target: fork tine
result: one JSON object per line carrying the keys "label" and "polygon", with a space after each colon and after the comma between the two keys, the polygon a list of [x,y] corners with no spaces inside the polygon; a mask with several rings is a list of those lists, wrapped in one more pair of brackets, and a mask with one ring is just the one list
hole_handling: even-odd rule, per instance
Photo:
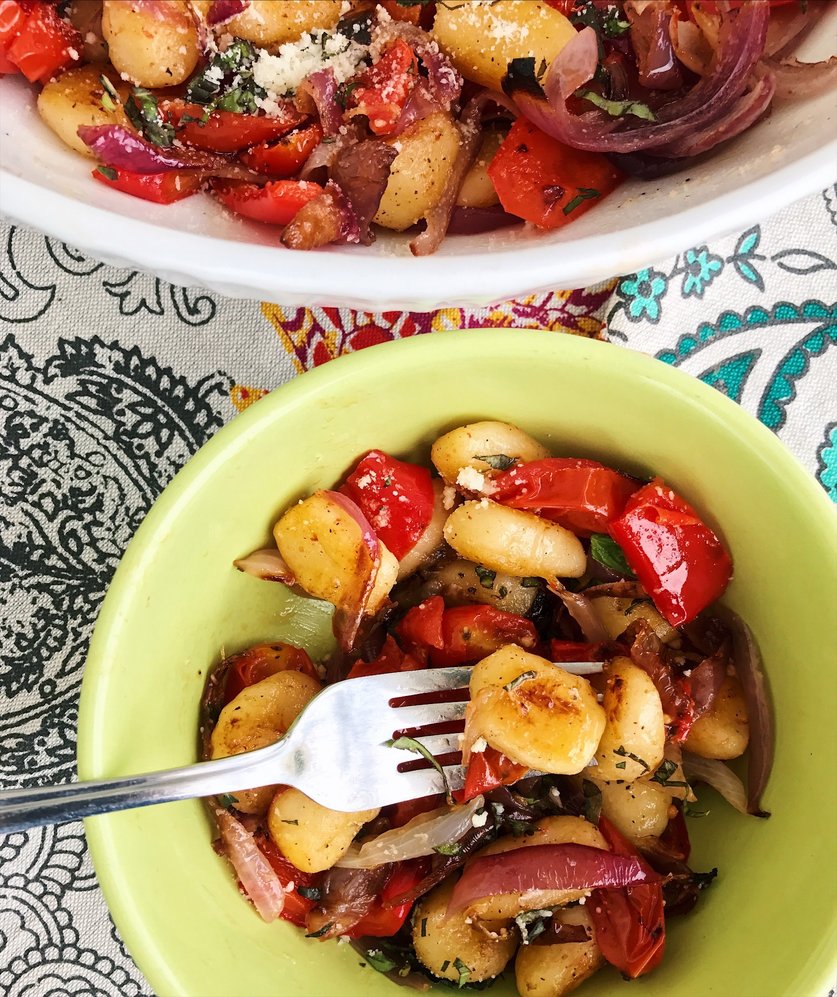
{"label": "fork tine", "polygon": [[[461,750],[461,733],[454,733],[426,736],[422,736],[420,732],[414,738],[433,755],[437,756]],[[419,755],[409,756],[417,759]],[[409,760],[409,757],[402,760]]]}
{"label": "fork tine", "polygon": [[[399,798],[404,799],[412,799],[446,792],[442,777],[436,769],[427,769],[398,774],[399,790],[403,787],[404,791]],[[465,769],[460,765],[446,766],[444,770],[450,790],[460,789],[464,784]]]}
{"label": "fork tine", "polygon": [[461,688],[467,690],[472,667],[451,667],[393,673],[381,676],[368,676],[352,679],[353,685],[364,683],[378,695],[385,695],[392,699],[402,696],[412,696]]}
{"label": "fork tine", "polygon": [[[466,702],[457,702],[403,707],[389,712],[387,716],[387,722],[393,724],[393,731],[424,727],[437,723],[461,720],[465,716]],[[420,733],[413,736],[421,737]]]}

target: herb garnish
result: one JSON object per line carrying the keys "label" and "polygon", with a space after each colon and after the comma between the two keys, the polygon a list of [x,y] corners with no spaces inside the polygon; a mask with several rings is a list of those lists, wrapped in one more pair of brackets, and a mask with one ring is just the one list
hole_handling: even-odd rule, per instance
{"label": "herb garnish", "polygon": [[546,909],[537,909],[524,912],[516,916],[514,920],[517,925],[521,935],[522,945],[529,945],[533,940],[545,931],[545,919],[553,917],[553,911]]}
{"label": "herb garnish", "polygon": [[664,759],[651,777],[651,781],[654,781],[665,787],[688,787],[688,782],[680,780],[671,780],[670,776],[676,772],[678,766],[671,759]]}
{"label": "herb garnish", "polygon": [[538,577],[529,576],[521,578],[521,586],[524,588],[540,588],[542,584],[542,579]]}
{"label": "herb garnish", "polygon": [[300,886],[296,888],[299,894],[306,899],[317,902],[321,899],[321,891],[318,887],[308,886]]}
{"label": "herb garnish", "polygon": [[582,790],[584,797],[584,815],[587,820],[594,824],[598,824],[599,817],[601,813],[602,805],[602,797],[601,790],[596,784],[589,780],[585,779],[582,782]]}
{"label": "herb garnish", "polygon": [[117,170],[111,167],[103,166],[97,166],[96,171],[111,181],[116,181],[118,178]]}
{"label": "herb garnish", "polygon": [[148,89],[136,86],[124,104],[125,113],[131,122],[149,142],[162,148],[171,148],[175,135],[174,127],[169,123],[163,120],[158,107],[157,98]]}
{"label": "herb garnish", "polygon": [[517,458],[508,456],[503,454],[496,454],[492,455],[478,455],[475,459],[480,460],[488,464],[493,470],[503,471],[507,470],[517,462]]}
{"label": "herb garnish", "polygon": [[601,196],[601,192],[593,188],[579,188],[576,196],[562,208],[563,214],[568,215],[586,201]]}
{"label": "herb garnish", "polygon": [[366,957],[370,965],[380,973],[386,973],[395,969],[397,964],[391,959],[378,949],[374,949],[366,952]]}
{"label": "herb garnish", "polygon": [[299,826],[299,822],[298,819],[282,819],[282,821],[281,822],[286,824]]}
{"label": "herb garnish", "polygon": [[446,798],[449,805],[453,805],[453,799],[446,775],[443,768],[428,749],[417,740],[406,736],[402,736],[397,739],[391,739],[385,742],[385,746],[391,747],[402,750],[406,750],[423,756],[439,773],[443,781]]}
{"label": "herb garnish", "polygon": [[239,802],[238,798],[232,794],[223,794],[216,797],[218,804],[222,807],[227,810],[231,809],[236,804]]}
{"label": "herb garnish", "polygon": [[442,964],[440,968],[441,973],[446,971],[446,970],[450,965],[450,960],[445,960]]}
{"label": "herb garnish", "polygon": [[628,564],[621,546],[607,534],[593,534],[590,538],[590,555],[595,560],[612,571],[630,578],[636,577]]}
{"label": "herb garnish", "polygon": [[[635,761],[642,766],[646,772],[650,771],[650,766],[641,758],[635,754],[625,749],[624,745],[620,745],[617,749],[614,749],[614,754],[625,758],[629,758]],[[626,762],[616,763],[616,767],[624,769],[626,766]]]}
{"label": "herb garnish", "polygon": [[333,922],[328,922],[315,932],[306,933],[305,937],[312,938],[317,938],[321,937],[327,933],[333,926]]}
{"label": "herb garnish", "polygon": [[445,843],[433,847],[433,851],[444,856],[454,856],[460,853],[462,849],[460,844],[457,842]]}
{"label": "herb garnish", "polygon": [[698,818],[706,816],[712,811],[708,810],[699,810],[692,804],[687,801],[685,801],[683,805],[683,815],[689,817]]}
{"label": "herb garnish", "polygon": [[647,104],[634,100],[610,100],[590,90],[577,90],[575,96],[585,99],[612,117],[619,117],[630,115],[651,122],[656,122],[657,118],[655,114]]}
{"label": "herb garnish", "polygon": [[481,566],[475,566],[475,572],[480,581],[481,586],[486,589],[493,589],[494,581],[496,577],[496,571],[485,568]]}
{"label": "herb garnish", "polygon": [[525,682],[537,678],[537,673],[533,670],[529,670],[523,672],[504,686],[505,690],[510,693],[514,691],[518,687]]}
{"label": "herb garnish", "polygon": [[102,74],[100,80],[103,90],[103,94],[101,103],[104,108],[110,111],[114,111],[121,101],[117,91],[108,77]]}
{"label": "herb garnish", "polygon": [[459,974],[458,987],[461,989],[467,982],[471,974],[471,968],[466,965],[459,957],[456,957],[454,961],[454,967]]}
{"label": "herb garnish", "polygon": [[420,937],[426,937],[427,933],[427,917],[421,918],[420,927]]}

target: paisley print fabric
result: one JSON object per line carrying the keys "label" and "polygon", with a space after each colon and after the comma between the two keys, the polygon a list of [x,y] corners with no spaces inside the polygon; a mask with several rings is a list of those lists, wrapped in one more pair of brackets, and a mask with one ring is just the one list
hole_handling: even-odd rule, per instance
{"label": "paisley print fabric", "polygon": [[[837,293],[837,190],[829,189],[756,226],[710,244],[688,247],[676,258],[585,290],[557,291],[483,309],[447,309],[428,314],[358,313],[340,309],[291,310],[275,304],[226,300],[202,290],[175,287],[151,275],[112,269],[49,237],[0,223],[0,783],[3,789],[74,778],[77,703],[86,650],[99,607],[122,551],[147,510],[178,469],[220,426],[296,373],[375,343],[442,330],[483,326],[527,328],[607,338],[616,345],[645,351],[700,378],[740,403],[779,435],[837,502]],[[0,993],[9,997],[137,997],[152,993],[111,923],[88,856],[80,824],[0,837]]]}

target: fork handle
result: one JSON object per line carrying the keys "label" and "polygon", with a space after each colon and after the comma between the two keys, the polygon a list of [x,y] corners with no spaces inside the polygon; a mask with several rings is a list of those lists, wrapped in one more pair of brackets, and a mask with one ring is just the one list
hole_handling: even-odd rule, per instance
{"label": "fork handle", "polygon": [[282,752],[278,743],[250,752],[167,770],[112,779],[28,788],[0,793],[0,835],[22,831],[47,824],[61,823],[99,814],[198,797],[209,796],[278,783],[290,784],[295,781],[287,752]]}

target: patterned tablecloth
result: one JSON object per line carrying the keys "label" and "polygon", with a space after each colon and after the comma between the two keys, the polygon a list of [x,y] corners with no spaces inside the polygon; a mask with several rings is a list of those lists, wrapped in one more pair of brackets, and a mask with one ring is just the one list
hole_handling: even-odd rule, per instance
{"label": "patterned tablecloth", "polygon": [[[707,245],[687,247],[677,258],[586,290],[558,291],[479,310],[451,308],[428,314],[370,314],[331,309],[289,310],[278,305],[225,299],[199,290],[174,287],[148,274],[111,269],[48,237],[0,224],[0,607],[0,788],[70,780],[74,776],[77,703],[86,650],[100,603],[122,551],[153,501],[179,468],[225,421],[298,372],[374,343],[438,330],[485,326],[524,327],[607,338],[682,368],[730,396],[774,430],[837,502],[837,190],[836,186],[791,206],[762,224]],[[59,996],[133,997],[151,992],[109,919],[86,849],[81,824],[0,837],[0,993],[9,997]]]}

